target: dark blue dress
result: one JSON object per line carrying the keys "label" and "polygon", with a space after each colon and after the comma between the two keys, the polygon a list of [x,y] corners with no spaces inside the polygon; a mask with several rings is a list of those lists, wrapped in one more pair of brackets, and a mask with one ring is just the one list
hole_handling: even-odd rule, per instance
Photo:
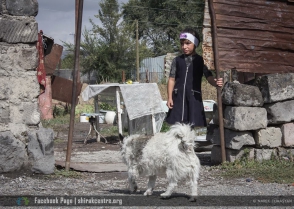
{"label": "dark blue dress", "polygon": [[195,54],[197,55],[193,55],[193,59],[188,68],[185,60],[185,55],[182,55],[175,58],[176,66],[175,80],[175,84],[174,89],[172,94],[173,102],[173,108],[169,110],[167,115],[166,122],[170,124],[174,124],[177,122],[183,123],[190,124],[195,127],[203,127],[207,125],[204,110],[202,99],[201,90],[201,82],[204,73],[206,77],[212,76],[212,73],[204,65],[203,58],[199,55]]}

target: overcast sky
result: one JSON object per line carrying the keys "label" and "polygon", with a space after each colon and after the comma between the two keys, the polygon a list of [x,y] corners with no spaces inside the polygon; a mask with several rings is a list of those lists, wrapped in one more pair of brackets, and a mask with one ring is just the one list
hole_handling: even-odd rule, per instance
{"label": "overcast sky", "polygon": [[[53,38],[55,43],[62,45],[61,39],[63,41],[74,43],[75,19],[75,0],[38,0],[39,6],[39,11],[37,17],[36,15],[36,20],[38,23],[39,30],[43,30],[44,34],[45,34]],[[83,13],[83,18],[82,29],[86,28],[91,29],[91,25],[89,19],[91,18],[98,23],[98,19],[93,16],[98,14],[100,0],[84,0]],[[127,2],[129,0],[118,0],[119,4]]]}

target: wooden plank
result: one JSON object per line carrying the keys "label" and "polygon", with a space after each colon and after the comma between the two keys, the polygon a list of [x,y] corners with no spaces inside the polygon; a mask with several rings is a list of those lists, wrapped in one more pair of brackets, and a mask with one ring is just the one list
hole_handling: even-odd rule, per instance
{"label": "wooden plank", "polygon": [[287,43],[294,43],[294,30],[293,33],[281,33],[280,31],[276,32],[263,31],[259,30],[254,31],[250,30],[244,30],[246,29],[240,30],[236,30],[229,28],[221,28],[219,29],[218,30],[218,37],[222,37],[246,39],[256,40],[269,41],[273,41],[271,42],[277,41]]}
{"label": "wooden plank", "polygon": [[119,134],[123,135],[122,130],[122,119],[121,114],[122,116],[122,111],[120,105],[121,105],[120,102],[121,104],[120,99],[120,88],[118,87],[116,87],[116,98],[117,114],[117,118],[118,122],[117,120],[118,130]]}
{"label": "wooden plank", "polygon": [[281,50],[286,51],[294,51],[294,41],[293,44],[288,42],[280,42],[277,40],[254,40],[243,38],[243,39],[236,37],[219,37],[219,48],[222,49],[232,49],[261,51],[277,51],[281,52]]}
{"label": "wooden plank", "polygon": [[234,17],[234,18],[228,16],[220,15],[216,15],[217,19],[216,23],[218,26],[220,28],[242,29],[246,29],[251,31],[256,30],[267,31],[276,32],[280,32],[293,34],[294,28],[294,24],[284,25],[279,25],[271,23],[259,21],[254,19]]}
{"label": "wooden plank", "polygon": [[[216,13],[216,19],[218,39],[218,46],[220,57],[220,70],[224,71],[235,68],[239,71],[246,72],[263,73],[294,72],[294,4],[290,4],[285,1],[247,0],[214,0],[214,5]],[[210,30],[211,24],[206,2],[203,29],[203,53],[204,61],[208,66],[213,67],[214,60],[212,50],[211,34]]]}
{"label": "wooden plank", "polygon": [[290,60],[294,60],[294,53],[287,52],[271,51],[272,52],[266,51],[246,50],[242,50],[234,49],[226,50],[222,49],[219,53],[219,58],[222,60],[237,60],[241,62],[257,62],[264,63],[262,62],[269,63],[275,63],[280,64],[287,63],[289,59]]}
{"label": "wooden plank", "polygon": [[229,0],[231,1],[225,0],[214,0],[215,5],[220,4],[227,5],[228,9],[229,8],[233,5],[236,5],[240,7],[240,8],[245,7],[251,7],[256,9],[258,7],[261,9],[269,9],[275,11],[288,12],[293,13],[294,11],[294,5],[292,4],[287,4],[286,2],[270,0]]}
{"label": "wooden plank", "polygon": [[235,68],[239,71],[243,72],[262,73],[275,73],[290,72],[294,72],[294,67],[284,64],[279,64],[262,62],[258,62],[246,63],[237,61],[229,60],[220,60],[220,66],[221,66],[220,70],[223,71],[224,71]]}

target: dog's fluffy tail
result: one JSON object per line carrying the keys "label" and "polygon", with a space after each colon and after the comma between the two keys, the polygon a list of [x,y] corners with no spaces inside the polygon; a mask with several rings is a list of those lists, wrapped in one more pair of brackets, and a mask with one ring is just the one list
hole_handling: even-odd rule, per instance
{"label": "dog's fluffy tail", "polygon": [[195,132],[191,127],[189,124],[185,124],[177,123],[174,125],[172,125],[168,134],[171,135],[176,138],[181,140],[181,142],[182,146],[185,151],[193,150],[195,145],[194,140],[195,142],[195,136],[196,138]]}

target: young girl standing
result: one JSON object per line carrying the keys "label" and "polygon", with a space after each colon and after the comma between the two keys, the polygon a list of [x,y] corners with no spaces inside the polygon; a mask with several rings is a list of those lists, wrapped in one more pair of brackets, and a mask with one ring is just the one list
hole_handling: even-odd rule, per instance
{"label": "young girl standing", "polygon": [[207,125],[202,101],[201,88],[201,83],[203,74],[211,85],[216,86],[223,86],[223,78],[215,79],[211,73],[204,64],[203,58],[195,52],[200,40],[198,33],[194,30],[190,28],[186,28],[180,35],[180,41],[183,54],[173,59],[167,87],[168,97],[167,105],[169,109],[166,120],[167,123],[174,124],[177,122],[189,124],[195,127],[202,127]]}

